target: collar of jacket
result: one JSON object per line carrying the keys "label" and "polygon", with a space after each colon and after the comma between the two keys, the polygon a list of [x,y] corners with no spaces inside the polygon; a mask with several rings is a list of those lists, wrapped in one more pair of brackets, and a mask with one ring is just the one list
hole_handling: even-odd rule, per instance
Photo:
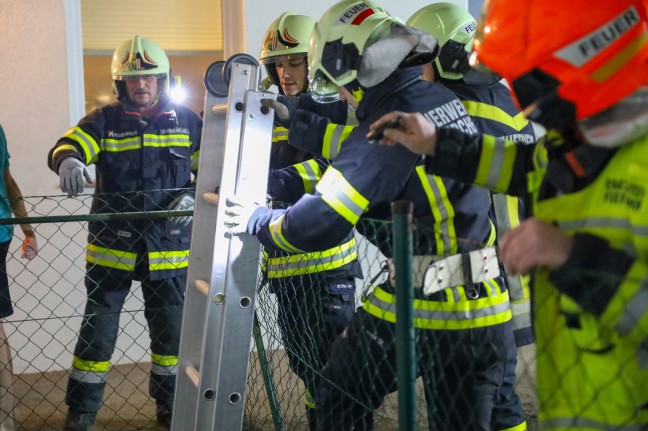
{"label": "collar of jacket", "polygon": [[128,119],[132,119],[139,122],[142,121],[150,123],[161,118],[167,119],[173,119],[175,122],[176,116],[176,105],[170,98],[163,95],[157,100],[158,111],[155,116],[147,121],[147,119],[143,118],[138,109],[133,103],[128,100],[120,102],[123,108],[123,114]]}
{"label": "collar of jacket", "polygon": [[389,93],[396,93],[400,91],[400,87],[419,79],[422,74],[422,67],[416,66],[403,69],[397,69],[382,82],[372,87],[367,89],[357,109],[356,114],[358,121],[362,121],[366,118],[375,113],[375,110],[378,106]]}

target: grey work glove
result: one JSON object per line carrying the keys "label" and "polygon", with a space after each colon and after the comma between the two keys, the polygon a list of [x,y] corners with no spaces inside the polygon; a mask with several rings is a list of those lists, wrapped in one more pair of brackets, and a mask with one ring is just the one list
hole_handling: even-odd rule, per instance
{"label": "grey work glove", "polygon": [[92,179],[88,170],[84,163],[74,157],[66,157],[60,162],[58,172],[60,179],[60,186],[62,191],[68,194],[68,196],[77,196],[84,191],[84,178],[88,183],[92,184]]}
{"label": "grey work glove", "polygon": [[[168,209],[175,211],[182,211],[189,210],[193,211],[195,206],[195,199],[192,194],[188,193],[183,193],[174,199],[170,205]],[[192,222],[193,218],[192,216],[179,216],[170,218],[171,222],[177,225],[184,226],[188,226]]]}
{"label": "grey work glove", "polygon": [[246,233],[247,226],[254,212],[260,206],[256,203],[250,202],[245,202],[241,199],[236,197],[227,198],[226,202],[227,208],[224,213],[225,215],[225,226],[230,229],[230,233],[236,235]]}
{"label": "grey work glove", "polygon": [[288,128],[290,127],[291,119],[298,107],[299,98],[294,96],[277,95],[277,99],[266,99],[264,98],[260,99],[260,103],[264,106],[275,110],[275,123],[283,127]]}

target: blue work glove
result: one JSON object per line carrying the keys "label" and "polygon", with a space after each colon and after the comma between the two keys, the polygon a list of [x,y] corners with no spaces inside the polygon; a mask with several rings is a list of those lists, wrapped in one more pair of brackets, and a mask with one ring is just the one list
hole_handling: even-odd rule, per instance
{"label": "blue work glove", "polygon": [[68,194],[68,196],[77,196],[84,191],[84,176],[86,181],[91,184],[92,183],[92,179],[88,170],[84,163],[74,157],[66,157],[60,162],[58,172],[60,179],[60,186],[62,191]]}
{"label": "blue work glove", "polygon": [[277,99],[266,99],[264,98],[260,99],[260,103],[264,106],[275,110],[275,123],[283,127],[288,128],[290,127],[291,119],[298,107],[299,97],[293,96],[277,95]]}
{"label": "blue work glove", "polygon": [[[195,206],[195,199],[191,193],[183,193],[174,199],[170,205],[168,209],[175,211],[182,211],[189,210],[193,211]],[[192,216],[179,216],[177,217],[171,217],[170,219],[172,223],[182,226],[188,226],[192,222],[193,218]]]}
{"label": "blue work glove", "polygon": [[256,203],[250,202],[245,202],[241,199],[236,197],[231,197],[226,200],[227,207],[225,211],[225,226],[230,229],[230,233],[236,235],[246,233],[247,226],[255,210],[261,206]]}

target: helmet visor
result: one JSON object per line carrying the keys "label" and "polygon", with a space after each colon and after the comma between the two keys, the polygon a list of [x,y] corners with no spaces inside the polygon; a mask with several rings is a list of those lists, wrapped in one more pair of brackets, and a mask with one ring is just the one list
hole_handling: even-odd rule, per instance
{"label": "helmet visor", "polygon": [[262,64],[266,65],[273,64],[277,62],[287,62],[285,61],[291,62],[297,60],[304,59],[307,57],[307,53],[283,54],[279,53],[278,55],[273,56],[264,58],[259,61],[261,65]]}
{"label": "helmet visor", "polygon": [[159,78],[165,78],[165,74],[147,74],[135,72],[125,72],[127,73],[113,75],[113,80],[124,81],[138,81],[140,80],[149,81],[149,82]]}
{"label": "helmet visor", "polygon": [[329,78],[325,76],[321,70],[316,72],[314,76],[310,81],[311,97],[318,103],[330,103],[338,101],[340,97],[338,90],[338,86],[331,82]]}
{"label": "helmet visor", "polygon": [[444,44],[439,53],[438,60],[443,70],[446,72],[464,75],[469,71],[471,67],[469,63],[468,53],[466,50],[466,45],[451,39]]}

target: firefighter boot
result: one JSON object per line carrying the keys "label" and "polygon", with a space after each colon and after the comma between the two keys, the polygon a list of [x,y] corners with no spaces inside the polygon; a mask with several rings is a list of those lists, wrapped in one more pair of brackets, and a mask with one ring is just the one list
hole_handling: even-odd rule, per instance
{"label": "firefighter boot", "polygon": [[316,431],[317,429],[317,419],[315,409],[306,407],[306,411],[308,424],[308,427],[309,431]]}
{"label": "firefighter boot", "polygon": [[63,431],[90,431],[95,420],[96,416],[96,412],[87,412],[77,411],[70,408],[67,413],[64,427]]}
{"label": "firefighter boot", "polygon": [[157,425],[158,429],[169,430],[171,426],[172,416],[172,405],[164,404],[156,404],[156,417]]}
{"label": "firefighter boot", "polygon": [[373,412],[366,411],[363,417],[355,421],[353,429],[355,431],[375,431],[374,424],[374,419]]}

